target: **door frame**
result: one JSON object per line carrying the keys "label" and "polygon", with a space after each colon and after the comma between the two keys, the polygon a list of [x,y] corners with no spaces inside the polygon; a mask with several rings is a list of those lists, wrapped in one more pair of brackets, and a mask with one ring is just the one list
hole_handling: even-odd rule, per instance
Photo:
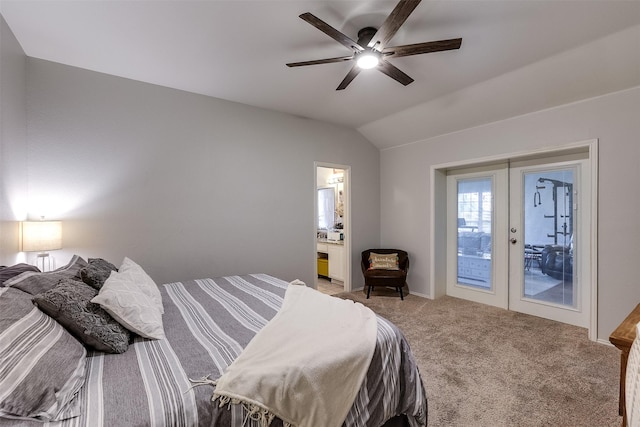
{"label": "door frame", "polygon": [[351,292],[352,288],[351,273],[352,269],[351,242],[351,193],[350,180],[351,166],[333,163],[314,161],[313,178],[313,204],[314,208],[313,227],[312,235],[314,236],[313,241],[313,251],[314,257],[313,262],[313,283],[311,287],[316,288],[317,278],[318,274],[317,267],[317,240],[316,236],[317,228],[318,206],[317,197],[317,173],[318,167],[340,169],[344,171],[344,178],[343,187],[347,197],[344,197],[344,215],[343,219],[345,227],[344,234],[344,252],[345,274],[343,285],[345,292]]}
{"label": "door frame", "polygon": [[430,231],[429,244],[430,250],[429,297],[433,299],[446,295],[446,251],[437,248],[446,248],[447,242],[447,233],[446,229],[447,219],[447,190],[446,185],[447,169],[489,165],[504,162],[525,160],[529,158],[555,157],[561,155],[583,152],[588,153],[587,164],[590,171],[590,182],[591,192],[590,205],[582,208],[590,210],[591,218],[591,225],[586,232],[590,234],[591,243],[590,254],[585,260],[589,265],[589,280],[584,284],[590,287],[590,297],[588,337],[593,341],[597,340],[598,302],[597,298],[598,258],[598,216],[598,138],[550,147],[517,152],[505,153],[498,155],[433,165],[430,168]]}

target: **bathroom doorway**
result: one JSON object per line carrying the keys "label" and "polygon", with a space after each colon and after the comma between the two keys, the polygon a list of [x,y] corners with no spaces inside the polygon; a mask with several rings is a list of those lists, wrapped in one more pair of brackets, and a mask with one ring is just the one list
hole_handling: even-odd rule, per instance
{"label": "bathroom doorway", "polygon": [[349,215],[349,202],[350,198],[349,183],[349,166],[316,162],[314,166],[314,214],[314,237],[315,252],[314,263],[314,287],[324,293],[333,294],[351,290],[351,269]]}

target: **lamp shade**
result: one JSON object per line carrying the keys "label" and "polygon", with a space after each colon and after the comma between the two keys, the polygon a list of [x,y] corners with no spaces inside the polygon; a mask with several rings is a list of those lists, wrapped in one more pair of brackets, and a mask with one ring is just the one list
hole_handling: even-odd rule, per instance
{"label": "lamp shade", "polygon": [[22,251],[27,252],[33,252],[55,250],[62,248],[62,226],[61,221],[25,221],[21,223]]}

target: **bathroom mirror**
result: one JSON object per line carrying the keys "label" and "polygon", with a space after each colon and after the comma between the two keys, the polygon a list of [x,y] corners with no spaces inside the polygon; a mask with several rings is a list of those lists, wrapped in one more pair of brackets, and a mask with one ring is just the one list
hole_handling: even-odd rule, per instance
{"label": "bathroom mirror", "polygon": [[323,187],[317,189],[318,216],[317,229],[323,229],[330,230],[335,228],[335,189],[332,187]]}

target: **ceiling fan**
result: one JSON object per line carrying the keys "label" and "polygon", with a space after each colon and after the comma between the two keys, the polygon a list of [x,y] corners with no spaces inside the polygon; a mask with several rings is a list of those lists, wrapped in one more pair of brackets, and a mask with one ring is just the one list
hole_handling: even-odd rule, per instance
{"label": "ceiling fan", "polygon": [[299,17],[323,32],[349,49],[353,51],[353,55],[324,59],[291,63],[287,63],[287,67],[294,67],[350,61],[355,60],[354,65],[339,85],[336,90],[344,90],[363,68],[376,68],[383,73],[406,86],[415,80],[386,60],[390,58],[442,51],[460,49],[462,38],[427,42],[398,46],[386,47],[401,26],[422,0],[400,0],[394,9],[379,29],[368,27],[361,29],[358,33],[358,38],[357,42],[310,13],[303,13]]}

